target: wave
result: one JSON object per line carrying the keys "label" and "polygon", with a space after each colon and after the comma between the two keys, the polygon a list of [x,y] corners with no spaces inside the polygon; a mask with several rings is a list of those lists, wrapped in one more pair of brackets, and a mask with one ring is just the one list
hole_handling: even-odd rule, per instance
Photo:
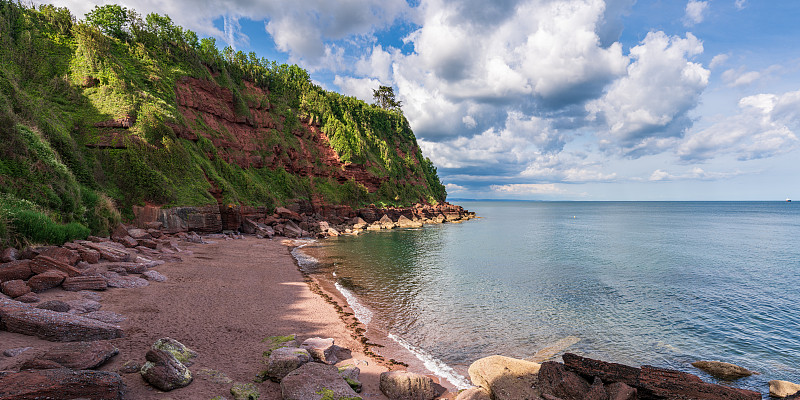
{"label": "wave", "polygon": [[347,302],[352,309],[356,318],[363,324],[366,326],[371,322],[373,314],[371,310],[370,310],[359,302],[354,294],[349,290],[343,287],[339,282],[335,282],[335,286],[338,291],[344,296]]}
{"label": "wave", "polygon": [[291,251],[291,255],[295,258],[301,270],[305,272],[310,272],[310,270],[319,265],[319,260],[314,257],[307,254],[301,251],[302,248],[314,242],[310,241],[300,245],[296,247]]}
{"label": "wave", "polygon": [[393,334],[389,334],[388,337],[396,342],[416,356],[424,365],[431,372],[440,377],[444,378],[458,389],[467,389],[473,386],[467,378],[458,373],[451,367],[433,356],[424,350],[409,343],[403,339]]}

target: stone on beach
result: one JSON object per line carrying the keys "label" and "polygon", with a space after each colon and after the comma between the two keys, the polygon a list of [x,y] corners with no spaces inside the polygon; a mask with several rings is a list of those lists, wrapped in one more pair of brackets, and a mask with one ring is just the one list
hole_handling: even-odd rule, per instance
{"label": "stone on beach", "polygon": [[0,290],[5,294],[13,298],[19,297],[23,295],[32,291],[32,290],[24,281],[20,280],[12,280],[4,282],[0,285]]}
{"label": "stone on beach", "polygon": [[338,368],[340,374],[351,387],[356,392],[360,393],[363,385],[359,380],[360,373],[360,369],[353,365],[347,365]]}
{"label": "stone on beach", "polygon": [[46,271],[35,275],[28,280],[28,286],[30,286],[33,291],[38,293],[53,288],[60,286],[64,280],[69,276],[65,273],[58,270],[48,270]]}
{"label": "stone on beach", "polygon": [[297,369],[291,372],[282,379],[280,384],[281,388],[282,396],[284,400],[314,400],[347,398],[348,399],[362,399],[339,374],[338,370],[335,366],[316,363],[306,363]]}
{"label": "stone on beach", "polygon": [[163,391],[169,391],[187,386],[192,382],[192,375],[188,368],[178,360],[168,351],[157,349],[150,349],[147,353],[145,357],[147,361],[142,367],[140,373],[143,378],[147,383],[156,388]]}
{"label": "stone on beach", "polygon": [[101,366],[114,356],[118,354],[119,350],[109,342],[105,341],[92,341],[90,342],[76,342],[59,345],[48,350],[39,358],[45,360],[53,361],[67,368],[75,370],[84,370],[95,369]]}
{"label": "stone on beach", "polygon": [[0,265],[0,282],[4,282],[12,280],[28,280],[33,274],[30,267],[30,260],[20,260],[18,261],[12,261]]}
{"label": "stone on beach", "polygon": [[195,357],[199,356],[196,352],[178,341],[169,337],[165,337],[157,340],[152,346],[152,349],[165,351],[173,355],[178,361],[187,366],[191,366]]}
{"label": "stone on beach", "polygon": [[97,311],[102,308],[102,304],[97,301],[92,300],[84,298],[80,299],[69,300],[65,302],[71,307],[70,313],[77,314],[82,314]]}
{"label": "stone on beach", "polygon": [[89,275],[87,276],[67,277],[62,283],[62,289],[69,291],[96,290],[106,290],[108,286],[105,278],[98,275]]}
{"label": "stone on beach", "polygon": [[541,391],[541,393],[554,396],[564,400],[583,400],[590,388],[589,384],[577,374],[566,370],[563,364],[556,362],[549,361],[542,364],[539,372],[538,381],[538,387]]}
{"label": "stone on beach", "polygon": [[692,363],[693,366],[703,371],[716,378],[729,381],[753,375],[753,372],[745,368],[730,363],[715,361],[697,361]]}
{"label": "stone on beach", "polygon": [[17,348],[7,349],[3,351],[3,355],[6,357],[15,357],[25,352],[33,349],[33,347],[19,347],[21,348]]}
{"label": "stone on beach", "polygon": [[333,338],[327,338],[325,339],[317,337],[305,339],[299,348],[305,349],[315,361],[327,364],[335,364],[338,360],[335,354],[336,348]]}
{"label": "stone on beach", "polygon": [[541,365],[533,362],[496,355],[480,359],[471,364],[468,370],[470,378],[473,384],[484,388],[496,399],[511,399],[536,396],[537,391],[533,388],[537,380],[536,376],[539,372]]}
{"label": "stone on beach", "polygon": [[35,308],[17,301],[0,299],[0,324],[8,331],[37,337],[41,339],[60,342],[101,340],[118,338],[123,336],[123,330],[118,326],[87,318],[67,313],[63,313]]}
{"label": "stone on beach", "polygon": [[108,287],[113,288],[138,288],[148,286],[149,282],[143,278],[131,276],[123,276],[118,274],[114,272],[109,272],[102,275],[106,278]]}
{"label": "stone on beach", "polygon": [[40,399],[76,399],[115,400],[123,398],[124,386],[121,376],[115,373],[100,371],[74,371],[64,368],[59,369],[37,370],[29,370],[18,372],[12,372],[0,375],[0,398],[7,400]]}
{"label": "stone on beach", "polygon": [[0,262],[7,263],[18,259],[19,251],[15,248],[8,247],[10,248],[8,248],[3,249],[0,253]]}
{"label": "stone on beach", "polygon": [[143,273],[142,272],[142,277],[147,280],[157,282],[165,282],[168,280],[167,277],[157,271],[151,270]]}
{"label": "stone on beach", "polygon": [[54,311],[59,312],[67,312],[71,309],[70,305],[63,301],[57,300],[51,300],[40,304],[36,306],[36,308]]}
{"label": "stone on beach", "polygon": [[437,398],[442,392],[442,387],[435,384],[431,378],[425,375],[413,373],[406,371],[388,371],[380,374],[380,389],[390,400],[431,400]]}
{"label": "stone on beach", "polygon": [[39,254],[40,257],[48,257],[62,263],[72,266],[76,264],[80,259],[80,255],[76,251],[70,250],[66,248],[60,247],[54,247],[46,249]]}
{"label": "stone on beach", "polygon": [[257,386],[251,383],[235,383],[229,392],[234,396],[234,400],[258,400],[260,396],[260,393]]}
{"label": "stone on beach", "polygon": [[610,400],[633,400],[637,399],[637,390],[621,382],[614,382],[606,386],[607,393]]}
{"label": "stone on beach", "polygon": [[795,394],[800,393],[800,384],[798,384],[786,381],[776,380],[770,380],[769,383],[769,392],[770,396],[781,398],[794,395]]}
{"label": "stone on beach", "polygon": [[30,292],[25,294],[14,299],[15,300],[24,303],[35,303],[40,301],[40,299],[38,295],[34,292]]}
{"label": "stone on beach", "polygon": [[311,357],[307,350],[295,347],[282,347],[272,351],[269,356],[267,369],[265,372],[266,377],[278,383],[288,374],[311,360]]}
{"label": "stone on beach", "polygon": [[40,274],[50,270],[55,270],[60,271],[70,276],[77,276],[81,274],[81,271],[70,265],[46,256],[39,255],[32,260],[30,264],[31,271],[35,274]]}

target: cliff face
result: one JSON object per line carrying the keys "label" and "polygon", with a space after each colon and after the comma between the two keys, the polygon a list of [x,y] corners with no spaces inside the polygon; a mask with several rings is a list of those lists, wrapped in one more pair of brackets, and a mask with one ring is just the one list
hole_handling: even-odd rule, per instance
{"label": "cliff face", "polygon": [[[198,40],[194,33],[172,25],[168,19],[153,19],[162,25],[153,25],[130,13],[118,28],[78,21],[66,9],[49,6],[29,7],[0,0],[0,232],[1,241],[9,245],[24,242],[59,242],[92,233],[104,234],[121,219],[133,219],[135,207],[189,207],[219,209],[259,209],[267,213],[279,206],[298,205],[314,210],[344,206],[354,210],[372,204],[384,207],[443,203],[446,195],[430,160],[423,156],[407,121],[400,112],[384,110],[351,97],[329,92],[313,84],[307,72],[296,66],[282,65],[229,49],[220,51],[212,39]],[[76,224],[65,231],[64,223]]]}
{"label": "cliff face", "polygon": [[[372,194],[389,179],[369,173],[364,164],[342,163],[336,151],[332,148],[327,135],[320,128],[320,123],[307,119],[294,128],[291,133],[296,138],[299,149],[286,144],[270,144],[279,141],[284,131],[284,118],[275,120],[270,112],[269,92],[245,81],[246,96],[256,100],[247,105],[249,117],[236,115],[232,92],[213,82],[184,76],[176,85],[176,100],[179,112],[188,123],[188,127],[173,125],[173,129],[178,137],[196,142],[202,137],[208,139],[218,151],[217,156],[229,164],[235,164],[243,168],[282,168],[291,174],[303,177],[329,178],[341,183],[352,180],[363,186]],[[426,185],[417,179],[415,183]],[[209,159],[216,156],[208,153]]]}

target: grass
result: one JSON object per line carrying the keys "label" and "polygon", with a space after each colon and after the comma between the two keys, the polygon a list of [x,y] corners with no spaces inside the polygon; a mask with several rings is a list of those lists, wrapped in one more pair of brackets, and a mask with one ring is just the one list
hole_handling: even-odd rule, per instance
{"label": "grass", "polygon": [[[360,207],[371,203],[399,205],[444,201],[446,194],[429,159],[423,157],[407,121],[401,112],[384,110],[356,99],[326,91],[312,83],[307,71],[293,65],[282,65],[228,48],[220,51],[212,39],[195,40],[190,32],[171,25],[169,38],[136,24],[124,40],[104,35],[99,28],[75,19],[65,7],[27,6],[7,0],[0,1],[0,195],[32,202],[23,217],[0,216],[0,237],[3,243],[51,242],[82,236],[87,228],[93,234],[104,234],[122,218],[131,218],[133,205],[155,204],[162,206],[200,206],[218,203],[208,190],[219,189],[222,203],[274,207],[294,201],[320,197],[330,203]],[[251,108],[267,109],[277,128],[258,127],[257,150],[218,149],[205,137],[195,142],[178,138],[170,126],[184,126],[207,138],[237,139],[223,127],[211,128],[200,117],[187,121],[178,109],[175,84],[186,76],[213,81],[232,94],[234,114],[239,118],[252,119]],[[388,181],[374,194],[358,183],[288,174],[289,152],[305,155],[300,164],[320,172],[333,168],[322,164],[315,139],[303,124],[309,120],[319,123],[341,161],[359,164]],[[276,168],[244,168],[225,160],[255,156],[279,160]],[[126,149],[86,148],[111,131],[126,137]],[[135,116],[135,123],[127,130],[94,127],[96,123],[125,116]]]}

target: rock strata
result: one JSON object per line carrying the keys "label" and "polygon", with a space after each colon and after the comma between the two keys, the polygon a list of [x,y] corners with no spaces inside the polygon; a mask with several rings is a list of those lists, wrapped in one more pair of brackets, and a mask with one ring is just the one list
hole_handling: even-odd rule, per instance
{"label": "rock strata", "polygon": [[6,331],[33,336],[46,340],[59,342],[100,340],[117,338],[123,336],[123,330],[118,326],[87,318],[67,313],[63,313],[35,308],[25,304],[11,300],[0,299],[0,322]]}
{"label": "rock strata", "polygon": [[116,373],[96,371],[72,371],[68,369],[62,368],[60,369],[38,370],[30,370],[7,373],[0,376],[0,398],[7,400],[40,399],[77,399],[114,400],[123,399],[124,385],[121,377]]}
{"label": "rock strata", "polygon": [[101,366],[114,356],[118,354],[119,350],[110,343],[106,341],[94,341],[92,342],[79,342],[69,343],[54,347],[47,351],[40,359],[53,361],[67,368],[75,370],[86,370],[95,369]]}

